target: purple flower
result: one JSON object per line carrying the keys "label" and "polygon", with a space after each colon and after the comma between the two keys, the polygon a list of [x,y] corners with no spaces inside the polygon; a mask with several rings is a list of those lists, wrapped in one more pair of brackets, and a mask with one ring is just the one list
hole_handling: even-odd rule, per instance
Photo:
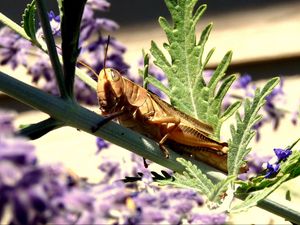
{"label": "purple flower", "polygon": [[0,109],[0,139],[2,135],[3,136],[11,136],[15,130],[13,125],[12,121],[16,114],[9,111],[1,111]]}
{"label": "purple flower", "polygon": [[96,140],[96,144],[98,149],[96,153],[97,154],[103,149],[107,148],[109,147],[109,143],[107,142],[103,139],[99,137],[97,137]]}
{"label": "purple flower", "polygon": [[260,156],[255,153],[251,154],[249,154],[246,159],[248,167],[249,168],[247,172],[239,175],[239,179],[244,180],[246,180],[252,177],[256,176],[263,171],[263,164],[268,162],[271,158],[271,156]]}
{"label": "purple flower", "polygon": [[[121,171],[121,163],[104,157],[102,163],[99,167],[104,179],[95,184],[91,184],[77,177],[72,176],[62,165],[40,165],[36,159],[33,146],[23,139],[13,138],[0,141],[0,221],[2,217],[3,209],[10,204],[9,211],[12,215],[10,223],[15,224],[133,224],[155,224],[160,223],[181,224],[185,218],[193,218],[189,222],[193,224],[197,221],[193,211],[198,209],[203,205],[204,201],[200,195],[193,190],[155,187],[150,184],[147,179],[133,184],[126,184],[120,181],[128,171],[137,171],[137,165],[142,165],[142,158],[131,155],[133,160],[130,165],[126,163],[126,171]],[[215,224],[219,224],[221,215],[207,216],[211,220],[201,218],[204,221],[210,221]],[[104,149],[99,156],[112,152]],[[146,169],[141,167],[143,174]],[[19,156],[24,159],[18,161]]]}
{"label": "purple flower", "polygon": [[27,66],[27,56],[29,51],[31,47],[31,43],[29,41],[22,38],[20,36],[10,29],[6,27],[3,27],[0,31],[0,64],[3,65],[11,65],[11,68],[14,69],[19,65],[22,65]]}
{"label": "purple flower", "polygon": [[118,28],[119,30],[119,25],[115,22],[112,20],[104,18],[98,18],[100,19],[96,19],[97,27],[98,27],[109,32],[112,32],[117,30]]}
{"label": "purple flower", "polygon": [[245,75],[240,76],[236,82],[235,82],[233,87],[236,88],[240,88],[245,89],[249,86],[252,81],[252,77],[248,74],[243,74]]}
{"label": "purple flower", "polygon": [[87,2],[87,6],[88,5],[94,9],[94,10],[107,11],[110,7],[110,3],[105,0],[88,0]]}
{"label": "purple flower", "polygon": [[56,22],[60,22],[60,16],[58,15],[56,16],[54,12],[51,10],[48,14],[49,20],[52,21],[50,20],[55,20]]}
{"label": "purple flower", "polygon": [[280,165],[276,163],[274,164],[272,164],[268,163],[267,166],[267,172],[265,176],[265,178],[270,178],[276,175],[278,172],[280,168]]}
{"label": "purple flower", "polygon": [[197,214],[193,214],[189,220],[190,223],[193,224],[204,224],[219,225],[226,224],[227,216],[225,213],[206,214],[202,214],[198,213]]}
{"label": "purple flower", "polygon": [[274,148],[274,151],[278,159],[278,163],[282,161],[286,161],[286,160],[292,153],[293,152],[289,149]]}

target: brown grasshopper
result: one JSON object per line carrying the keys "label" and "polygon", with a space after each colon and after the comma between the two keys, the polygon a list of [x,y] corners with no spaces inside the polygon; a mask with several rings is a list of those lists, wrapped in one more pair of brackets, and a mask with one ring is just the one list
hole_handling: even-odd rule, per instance
{"label": "brown grasshopper", "polygon": [[192,117],[176,109],[172,106],[159,98],[159,97],[124,77],[116,70],[104,67],[101,71],[98,77],[97,92],[100,109],[103,115],[110,119],[117,117],[119,123],[124,126],[140,133],[156,141],[157,141],[165,156],[169,158],[169,153],[166,146],[169,146],[176,151],[185,154],[191,155],[196,159],[203,161],[210,165],[227,173],[227,154],[228,146],[226,142],[221,143],[209,137],[214,132],[211,126]]}

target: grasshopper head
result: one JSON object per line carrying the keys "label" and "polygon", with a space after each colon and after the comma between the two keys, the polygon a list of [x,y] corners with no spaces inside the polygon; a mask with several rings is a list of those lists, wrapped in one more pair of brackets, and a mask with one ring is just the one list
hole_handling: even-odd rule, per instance
{"label": "grasshopper head", "polygon": [[97,91],[100,108],[103,114],[107,114],[112,113],[117,106],[121,97],[124,93],[123,88],[123,82],[122,77],[118,71],[110,68],[105,68],[100,71],[98,78]]}

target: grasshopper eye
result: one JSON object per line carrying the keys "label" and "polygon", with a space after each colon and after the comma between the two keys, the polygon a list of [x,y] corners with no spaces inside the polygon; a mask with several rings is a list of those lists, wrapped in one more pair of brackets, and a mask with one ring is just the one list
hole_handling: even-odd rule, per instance
{"label": "grasshopper eye", "polygon": [[120,79],[120,75],[112,70],[111,70],[110,74],[113,81],[118,81]]}

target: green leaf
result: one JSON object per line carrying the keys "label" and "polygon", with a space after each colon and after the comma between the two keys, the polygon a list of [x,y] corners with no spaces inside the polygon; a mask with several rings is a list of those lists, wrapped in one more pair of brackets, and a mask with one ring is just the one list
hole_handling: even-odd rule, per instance
{"label": "green leaf", "polygon": [[257,205],[258,202],[264,199],[276,189],[284,182],[288,179],[289,175],[287,174],[283,176],[272,186],[256,192],[250,194],[244,201],[230,209],[230,213],[238,213],[243,211],[247,211],[250,208]]}
{"label": "green leaf", "polygon": [[[226,117],[221,118],[221,104],[225,94],[235,78],[231,77],[222,81],[225,75],[225,72],[231,60],[232,53],[228,52],[214,73],[208,85],[204,82],[203,71],[215,49],[210,50],[207,56],[203,57],[204,48],[212,28],[212,24],[207,25],[203,31],[198,42],[196,40],[196,25],[206,9],[206,5],[197,5],[198,0],[182,1],[164,0],[170,12],[172,18],[172,22],[168,22],[165,18],[159,17],[159,23],[166,34],[168,42],[162,45],[168,51],[168,56],[158,47],[156,43],[152,41],[150,51],[154,58],[154,64],[161,68],[167,77],[169,89],[168,95],[173,106],[179,110],[205,123],[209,124],[213,127],[214,131],[212,138],[218,140],[220,135],[220,129],[223,122],[232,114],[228,113]],[[225,89],[216,93],[216,86],[221,86]],[[162,86],[152,83],[160,89]]]}
{"label": "green leaf", "polygon": [[258,88],[255,92],[255,96],[251,104],[249,100],[245,101],[244,112],[244,116],[243,120],[238,112],[236,115],[236,123],[237,123],[236,127],[231,126],[231,133],[232,137],[229,141],[228,167],[228,175],[237,175],[243,162],[244,157],[248,154],[251,149],[246,147],[254,136],[256,132],[252,130],[253,125],[260,120],[261,116],[258,115],[258,112],[265,102],[265,97],[270,94],[273,89],[279,82],[279,78],[275,77],[268,81],[268,82],[261,91]]}
{"label": "green leaf", "polygon": [[233,53],[230,51],[226,53],[226,54],[223,58],[221,62],[218,66],[216,70],[214,72],[211,79],[210,80],[208,84],[208,87],[214,91],[218,83],[222,78],[225,74],[225,72],[229,65],[231,61],[232,55]]}
{"label": "green leaf", "polygon": [[236,101],[236,102],[229,106],[222,115],[221,118],[222,121],[225,121],[226,120],[232,115],[236,112],[241,105],[242,102],[240,101]]}
{"label": "green leaf", "polygon": [[155,86],[165,93],[168,97],[170,94],[170,90],[157,79],[152,75],[148,73],[148,77],[147,75],[145,79],[144,77],[144,71],[148,68],[144,68],[144,70],[139,69],[138,73],[140,73],[138,74],[146,80],[144,80],[144,84],[146,82],[151,84]]}
{"label": "green leaf", "polygon": [[228,188],[228,186],[237,178],[234,176],[228,176],[226,179],[222,180],[216,184],[213,188],[209,197],[208,197],[210,201],[218,203],[221,199],[222,198],[222,194],[224,194]]}
{"label": "green leaf", "polygon": [[177,158],[177,161],[185,167],[185,171],[181,174],[179,173],[175,173],[173,177],[174,178],[159,180],[157,182],[162,185],[172,185],[179,188],[189,188],[197,191],[207,196],[211,196],[211,192],[214,188],[214,186],[210,179],[209,179],[198,169],[196,165],[194,165],[189,161],[186,160],[182,158]]}
{"label": "green leaf", "polygon": [[73,97],[73,92],[75,69],[76,62],[79,54],[80,50],[78,46],[80,27],[81,20],[86,0],[80,0],[76,1],[68,0],[63,0],[59,3],[60,7],[61,19],[61,25],[62,47],[62,52],[64,75],[64,80],[68,94]]}
{"label": "green leaf", "polygon": [[25,32],[30,38],[31,40],[34,44],[39,46],[39,44],[36,38],[36,20],[35,15],[36,17],[36,11],[35,0],[34,0],[29,4],[27,4],[27,5],[22,16],[22,21],[21,23],[23,28]]}

